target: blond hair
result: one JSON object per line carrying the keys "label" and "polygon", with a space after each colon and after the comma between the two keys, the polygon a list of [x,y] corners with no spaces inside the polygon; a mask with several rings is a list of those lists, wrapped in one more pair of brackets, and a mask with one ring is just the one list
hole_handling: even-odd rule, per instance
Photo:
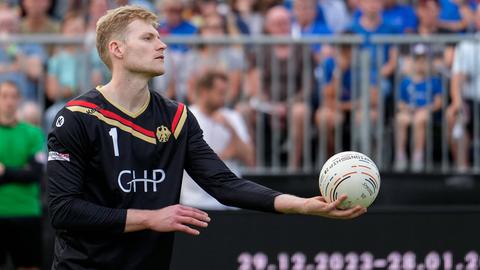
{"label": "blond hair", "polygon": [[142,20],[157,28],[158,25],[157,20],[157,16],[153,13],[141,7],[125,5],[114,9],[108,10],[106,14],[99,19],[96,25],[96,46],[100,57],[105,64],[112,70],[112,64],[108,48],[108,43],[113,39],[118,39],[123,40],[126,28],[133,20]]}

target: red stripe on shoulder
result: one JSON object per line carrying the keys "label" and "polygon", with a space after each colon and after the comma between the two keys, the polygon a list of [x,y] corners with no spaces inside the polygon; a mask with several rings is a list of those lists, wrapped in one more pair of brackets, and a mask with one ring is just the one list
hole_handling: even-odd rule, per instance
{"label": "red stripe on shoulder", "polygon": [[181,103],[180,102],[178,107],[172,123],[171,130],[172,133],[174,133],[181,116],[185,105]]}
{"label": "red stripe on shoulder", "polygon": [[101,108],[97,105],[96,104],[80,100],[73,100],[69,102],[68,101],[67,106],[81,106],[93,109],[100,113],[106,117],[116,120],[125,125],[147,136],[155,138],[155,134],[154,132],[141,127],[111,111],[104,109]]}

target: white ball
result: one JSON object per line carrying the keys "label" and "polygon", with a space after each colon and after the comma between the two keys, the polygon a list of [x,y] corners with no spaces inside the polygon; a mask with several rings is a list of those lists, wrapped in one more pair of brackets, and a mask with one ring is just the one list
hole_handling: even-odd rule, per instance
{"label": "white ball", "polygon": [[320,192],[327,202],[335,201],[339,197],[344,194],[348,196],[346,200],[340,204],[338,208],[343,209],[347,209],[359,205],[365,207],[370,206],[377,196],[380,188],[380,175],[377,167],[371,159],[362,153],[351,151],[347,151],[338,153],[328,159],[322,168],[319,178],[319,182]]}

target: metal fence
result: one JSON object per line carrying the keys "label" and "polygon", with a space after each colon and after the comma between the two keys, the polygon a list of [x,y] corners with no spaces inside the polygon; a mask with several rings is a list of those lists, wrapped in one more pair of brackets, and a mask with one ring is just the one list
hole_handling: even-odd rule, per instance
{"label": "metal fence", "polygon": [[[319,170],[328,157],[334,153],[349,150],[360,151],[372,157],[382,171],[390,171],[395,169],[399,131],[398,115],[402,98],[402,85],[406,77],[419,75],[411,72],[417,69],[414,47],[421,43],[430,53],[426,54],[428,68],[425,73],[424,104],[432,104],[433,85],[428,78],[437,77],[441,83],[441,104],[439,112],[432,112],[432,106],[424,106],[427,114],[423,132],[418,132],[423,126],[413,121],[413,116],[420,107],[409,103],[410,123],[406,138],[406,153],[409,163],[399,171],[430,172],[478,172],[480,168],[479,102],[474,100],[471,110],[473,118],[459,123],[463,126],[472,125],[471,134],[463,128],[460,136],[452,136],[453,126],[447,122],[447,109],[450,104],[451,64],[445,55],[463,41],[478,44],[477,36],[461,35],[443,35],[424,37],[413,35],[389,36],[373,36],[368,39],[354,35],[340,35],[331,37],[307,37],[299,39],[283,37],[221,37],[213,38],[164,36],[164,40],[172,49],[174,44],[188,46],[190,52],[206,46],[217,46],[233,48],[243,62],[239,67],[240,74],[239,95],[228,107],[242,112],[251,135],[251,142],[255,148],[255,166],[242,168],[249,173],[311,173]],[[167,49],[172,56],[168,63],[177,68],[168,68],[163,81],[152,81],[153,88],[172,85],[170,80],[175,80],[176,97],[183,102],[195,102],[187,99],[186,86],[189,74],[182,74],[182,67],[201,65],[201,62],[175,63],[187,59],[184,54]],[[91,40],[83,37],[68,38],[54,35],[28,36],[1,38],[1,44],[22,43],[32,43],[62,45],[72,44],[91,49],[94,45]],[[424,142],[420,167],[409,158],[415,151],[415,134],[423,134]],[[385,65],[392,55],[396,57],[392,74],[382,74]],[[39,102],[43,105],[44,80],[38,80]],[[341,58],[348,54],[349,68],[339,68]],[[288,57],[278,60],[277,53],[282,47],[287,51]],[[327,105],[326,89],[333,89],[333,97]],[[472,54],[472,59],[480,64],[480,54]],[[478,72],[463,77],[471,82],[476,80],[472,76]],[[407,89],[407,93],[415,95],[415,89]],[[86,87],[93,87],[87,76]],[[327,114],[321,110],[329,106],[330,110]],[[88,60],[83,66],[89,72]],[[341,105],[348,106],[352,109],[342,109]],[[343,92],[346,88],[350,91],[347,95]],[[394,50],[398,54],[389,54]]]}

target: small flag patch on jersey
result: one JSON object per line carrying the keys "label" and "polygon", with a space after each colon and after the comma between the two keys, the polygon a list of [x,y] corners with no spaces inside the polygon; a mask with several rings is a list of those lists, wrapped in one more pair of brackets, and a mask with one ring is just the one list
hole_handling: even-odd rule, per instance
{"label": "small flag patch on jersey", "polygon": [[67,153],[61,153],[53,151],[50,151],[48,155],[48,161],[55,161],[53,160],[60,161],[65,161],[69,162],[70,161],[69,154]]}
{"label": "small flag patch on jersey", "polygon": [[185,123],[187,116],[187,109],[185,105],[181,103],[180,102],[175,115],[172,124],[171,130],[174,135],[175,139],[177,139]]}

